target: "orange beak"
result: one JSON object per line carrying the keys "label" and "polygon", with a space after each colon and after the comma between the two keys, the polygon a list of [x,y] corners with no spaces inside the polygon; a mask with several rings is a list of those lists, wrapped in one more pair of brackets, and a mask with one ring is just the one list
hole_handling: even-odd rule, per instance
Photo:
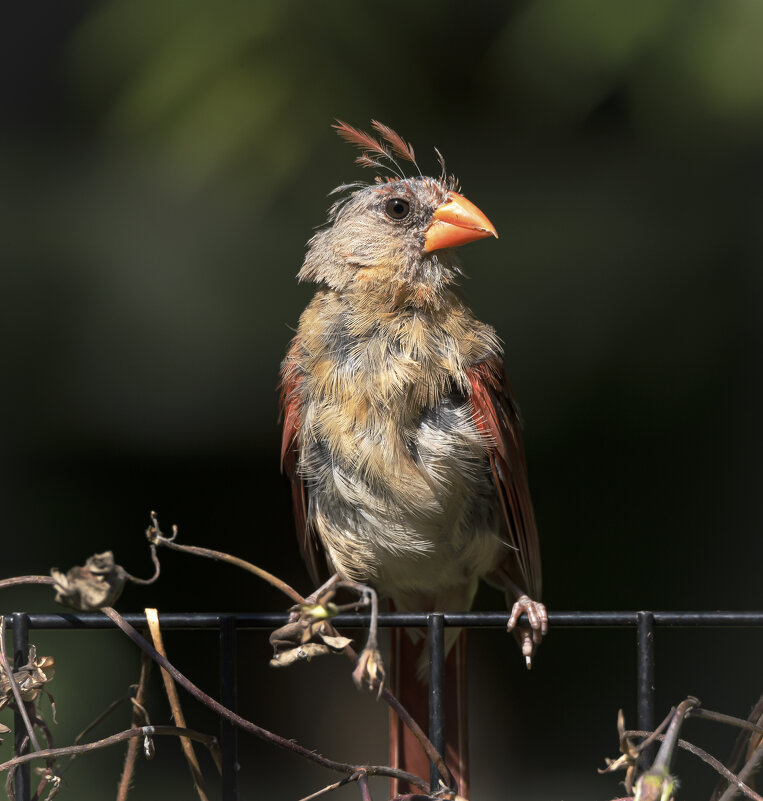
{"label": "orange beak", "polygon": [[425,233],[425,242],[424,251],[429,252],[439,249],[454,247],[492,235],[498,238],[495,228],[482,211],[475,205],[458,193],[451,191],[448,195],[448,199],[435,210],[432,221]]}

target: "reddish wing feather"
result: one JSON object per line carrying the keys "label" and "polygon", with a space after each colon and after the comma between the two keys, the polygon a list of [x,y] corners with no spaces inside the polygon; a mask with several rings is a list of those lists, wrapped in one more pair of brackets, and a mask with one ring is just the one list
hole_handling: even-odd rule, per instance
{"label": "reddish wing feather", "polygon": [[299,449],[299,432],[301,405],[300,394],[300,384],[303,377],[291,366],[288,357],[281,372],[280,391],[280,408],[283,425],[281,457],[281,470],[290,478],[295,523],[300,551],[312,580],[317,586],[328,578],[328,571],[322,546],[307,520],[308,504],[307,488],[298,473]]}
{"label": "reddish wing feather", "polygon": [[487,436],[492,445],[489,451],[490,465],[505,519],[504,536],[514,550],[508,560],[510,577],[534,600],[540,600],[541,588],[541,563],[536,524],[529,489],[524,451],[520,433],[520,419],[506,382],[502,365],[497,358],[477,364],[467,372],[472,388],[473,419],[479,430]]}

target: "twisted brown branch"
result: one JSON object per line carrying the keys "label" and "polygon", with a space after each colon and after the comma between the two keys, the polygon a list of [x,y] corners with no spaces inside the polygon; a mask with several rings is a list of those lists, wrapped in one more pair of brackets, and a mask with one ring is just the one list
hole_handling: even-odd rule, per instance
{"label": "twisted brown branch", "polygon": [[178,531],[175,527],[172,537],[166,537],[161,531],[158,524],[156,513],[152,512],[151,516],[152,524],[146,531],[147,536],[153,545],[191,554],[227,563],[247,571],[262,579],[289,597],[296,603],[303,603],[304,599],[298,592],[285,582],[269,572],[247,561],[223,552],[197,546],[183,545],[173,541]]}
{"label": "twisted brown branch", "polygon": [[[147,723],[144,707],[148,686],[148,679],[153,662],[146,653],[141,653],[141,666],[139,682],[133,699],[132,720],[132,728],[138,728],[138,722],[141,718]],[[137,736],[129,741],[124,761],[118,789],[117,801],[126,801],[134,773],[138,754],[139,740]]]}
{"label": "twisted brown branch", "polygon": [[[740,778],[730,771],[717,759],[707,752],[691,743],[680,738],[677,742],[679,747],[693,754],[699,758],[714,769],[728,781],[733,784],[743,793],[754,801],[763,801],[763,796],[761,796],[739,779]],[[624,733],[628,737],[645,737],[650,736],[651,732],[640,730],[629,730]],[[665,739],[666,735],[658,735],[655,739],[662,741]]]}
{"label": "twisted brown branch", "polygon": [[110,619],[137,645],[172,676],[174,680],[199,701],[241,729],[263,740],[299,755],[328,769],[347,774],[352,774],[361,769],[369,775],[380,775],[401,779],[425,790],[429,787],[420,777],[388,766],[360,766],[329,759],[294,742],[259,726],[237,714],[206,694],[188,679],[152,646],[112,607],[103,607],[101,611]]}
{"label": "twisted brown branch", "polygon": [[64,756],[85,753],[114,745],[134,737],[173,736],[183,736],[202,743],[209,748],[216,744],[216,737],[189,729],[179,727],[162,725],[160,726],[148,726],[133,728],[115,734],[101,740],[79,745],[75,745],[56,748],[45,749],[35,752],[21,755],[0,764],[0,772],[16,768],[20,765],[36,759],[56,759]]}
{"label": "twisted brown branch", "polygon": [[51,576],[31,575],[26,576],[18,576],[0,580],[0,590],[16,586],[36,584],[46,584],[50,585],[55,584],[55,580]]}
{"label": "twisted brown branch", "polygon": [[[318,590],[305,598],[284,581],[265,570],[247,561],[226,553],[197,546],[183,545],[175,542],[178,527],[173,527],[172,537],[165,536],[160,529],[156,513],[151,512],[151,524],[146,531],[146,536],[152,544],[226,563],[241,568],[264,580],[298,604],[308,603],[323,590],[341,582],[338,576],[334,576]],[[452,784],[454,780],[444,760],[422,729],[396,697],[387,688],[382,688],[380,696],[395,712],[403,723],[419,742],[430,760],[435,764],[441,775]],[[343,651],[354,664],[358,665],[358,654],[348,645]],[[372,626],[377,625],[372,614]]]}

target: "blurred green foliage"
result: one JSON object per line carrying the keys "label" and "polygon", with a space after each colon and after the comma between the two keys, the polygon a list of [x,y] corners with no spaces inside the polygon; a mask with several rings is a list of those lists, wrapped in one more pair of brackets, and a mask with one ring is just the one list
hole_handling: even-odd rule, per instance
{"label": "blurred green foliage", "polygon": [[[275,382],[290,331],[312,290],[294,282],[311,229],[323,222],[330,188],[367,177],[328,127],[336,116],[361,127],[375,117],[399,130],[433,171],[435,144],[502,237],[463,250],[468,295],[506,341],[508,371],[527,420],[525,437],[544,553],[547,600],[552,608],[736,608],[760,606],[761,351],[763,179],[763,5],[757,0],[539,0],[380,4],[283,0],[116,0],[97,2],[17,4],[10,12],[1,57],[3,113],[0,141],[3,313],[0,320],[4,382],[0,503],[14,546],[3,554],[6,575],[65,568],[109,547],[132,573],[149,572],[142,534],[149,508],[181,526],[183,540],[223,548],[255,560],[305,588],[278,466]],[[502,640],[474,636],[476,798],[504,798],[507,783],[523,798],[586,798],[616,791],[592,772],[613,751],[615,710],[633,703],[632,653],[624,637],[603,641],[556,631],[529,679]],[[326,699],[310,696],[310,729],[301,729],[306,701],[294,702],[305,680],[267,673],[267,644],[255,639],[241,647],[247,670],[242,692],[251,716],[335,755],[384,758],[378,733],[323,732],[322,721],[376,714],[325,667]],[[743,716],[756,691],[754,643],[720,634],[696,639],[661,636],[659,688],[661,709],[692,692],[716,708]],[[275,594],[206,566],[169,559],[162,582],[144,592],[128,589],[121,608],[208,609],[282,608]],[[243,776],[295,797],[318,787],[323,776],[303,777],[290,762],[248,743]],[[68,726],[81,723],[67,663],[87,675],[81,656],[62,642],[56,653]],[[587,726],[562,748],[554,726],[559,711]],[[7,597],[6,604],[50,610],[49,599],[30,593]],[[153,767],[140,775],[136,800],[157,793]],[[198,652],[180,643],[176,661],[197,666]],[[86,771],[70,779],[79,799],[88,793]],[[109,670],[99,671],[98,698],[110,697]],[[494,709],[507,709],[515,728],[496,723]],[[686,798],[707,785],[687,775]],[[487,591],[477,603],[492,608],[502,601]],[[203,681],[214,687],[215,656]],[[740,654],[730,680],[728,653]]]}

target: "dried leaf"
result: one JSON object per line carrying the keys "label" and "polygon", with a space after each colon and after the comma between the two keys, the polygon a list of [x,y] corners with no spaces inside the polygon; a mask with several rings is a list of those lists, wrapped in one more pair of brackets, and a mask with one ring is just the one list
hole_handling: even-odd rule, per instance
{"label": "dried leaf", "polygon": [[380,694],[383,687],[385,676],[385,671],[380,652],[375,648],[365,648],[360,655],[355,669],[352,674],[354,683],[359,690],[379,691]]}
{"label": "dried leaf", "polygon": [[35,773],[45,780],[46,784],[50,785],[50,789],[44,800],[46,801],[51,801],[60,792],[62,781],[61,777],[52,772],[51,768],[45,767],[39,767],[35,769]]}
{"label": "dried leaf", "polygon": [[308,643],[283,651],[275,653],[269,663],[271,667],[285,667],[299,661],[309,661],[314,657],[330,653],[330,648],[326,645],[318,643]]}
{"label": "dried leaf", "polygon": [[[13,676],[20,691],[22,699],[26,702],[35,701],[43,690],[46,683],[53,679],[55,674],[55,659],[49,656],[37,657],[35,645],[29,645],[27,664],[23,665],[17,670],[13,672]],[[14,700],[12,687],[9,679],[4,669],[0,665],[0,710]]]}
{"label": "dried leaf", "polygon": [[323,654],[342,652],[353,640],[337,634],[328,621],[337,611],[334,604],[309,603],[296,606],[292,609],[291,618],[288,623],[271,633],[269,640],[275,652],[270,664],[275,667],[283,667],[298,661],[304,661]]}
{"label": "dried leaf", "polygon": [[322,633],[321,640],[333,650],[333,651],[340,652],[346,647],[352,643],[352,639],[344,636],[330,636]]}
{"label": "dried leaf", "polygon": [[55,581],[56,602],[69,606],[78,611],[98,611],[101,607],[113,605],[121,594],[127,579],[127,575],[121,566],[115,563],[113,553],[109,551],[88,557],[85,566],[75,566],[64,574],[56,568],[51,568],[51,574]]}
{"label": "dried leaf", "polygon": [[605,758],[606,768],[597,770],[601,774],[625,770],[626,774],[624,782],[627,793],[632,791],[640,753],[639,747],[625,735],[625,726],[623,710],[619,709],[617,719],[617,727],[621,756],[616,759]]}

